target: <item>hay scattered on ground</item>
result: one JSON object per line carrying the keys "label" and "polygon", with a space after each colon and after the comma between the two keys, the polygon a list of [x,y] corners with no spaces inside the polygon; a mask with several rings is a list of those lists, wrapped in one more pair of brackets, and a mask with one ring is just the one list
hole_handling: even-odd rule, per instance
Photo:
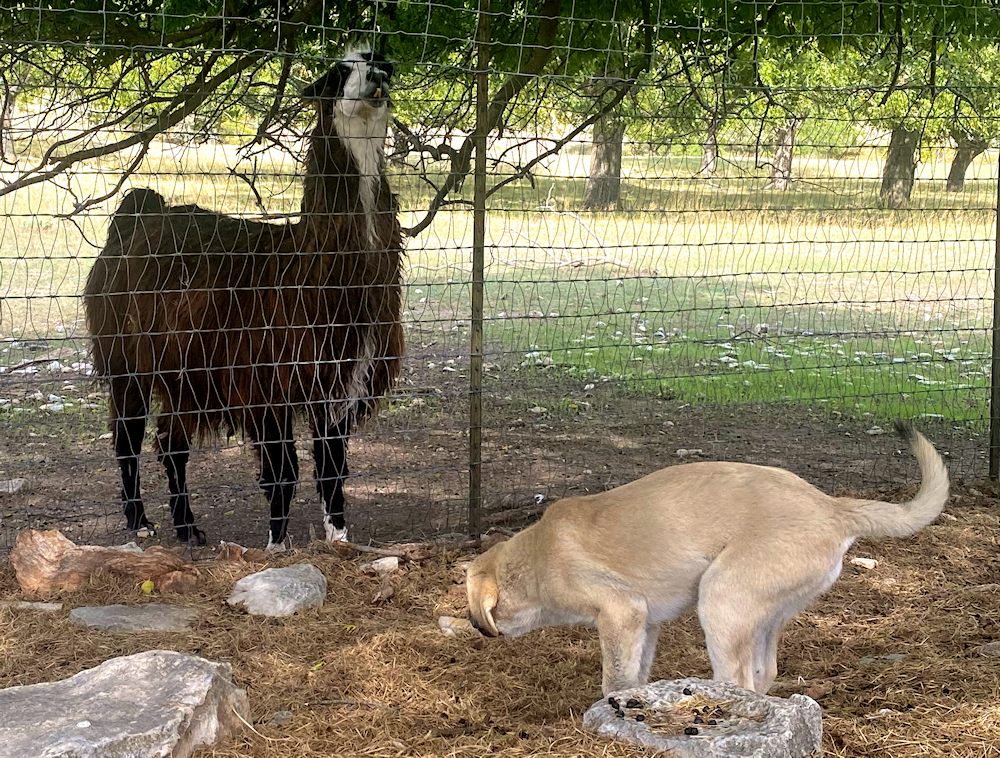
{"label": "hay scattered on ground", "polygon": [[[90,604],[150,602],[136,583],[96,577],[87,588],[60,596],[67,609],[55,615],[0,607],[0,687],[62,679],[113,657],[155,648],[168,648],[231,663],[236,681],[249,692],[253,726],[231,743],[204,753],[212,757],[308,758],[312,756],[634,756],[642,752],[587,735],[581,728],[582,713],[600,697],[600,651],[594,630],[551,628],[514,641],[445,637],[436,624],[438,615],[465,616],[462,564],[473,556],[454,552],[404,566],[393,577],[395,593],[386,604],[373,605],[382,580],[358,571],[365,558],[346,560],[324,547],[281,556],[271,566],[313,561],[330,579],[327,604],[289,619],[256,619],[224,604],[234,581],[256,567],[211,565],[201,594],[169,597],[167,601],[198,608],[202,618],[193,632],[178,634],[112,634],[78,628],[67,619],[69,608]],[[862,542],[848,554],[878,559],[873,571],[846,564],[842,578],[822,600],[791,623],[780,648],[778,693],[808,692],[823,706],[827,756],[984,756],[1000,751],[1000,659],[979,655],[982,644],[1000,638],[1000,501],[981,483],[974,493],[962,487],[938,522],[910,540]],[[690,614],[663,629],[654,677],[711,676],[697,619]],[[11,567],[0,567],[0,598],[20,598]],[[277,726],[268,721],[278,711],[290,711],[293,717]],[[903,488],[894,499],[913,494]]]}

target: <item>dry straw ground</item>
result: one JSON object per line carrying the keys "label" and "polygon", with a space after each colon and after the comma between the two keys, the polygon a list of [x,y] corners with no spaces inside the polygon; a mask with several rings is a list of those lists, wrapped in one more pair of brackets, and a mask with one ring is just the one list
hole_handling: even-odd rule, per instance
{"label": "dry straw ground", "polygon": [[[310,560],[323,570],[331,583],[326,604],[286,620],[253,619],[223,602],[236,578],[255,569],[206,562],[208,578],[201,594],[154,599],[197,607],[202,616],[195,630],[185,634],[123,635],[81,630],[68,622],[68,608],[84,604],[148,601],[133,583],[98,576],[85,590],[61,596],[67,611],[45,614],[0,608],[0,687],[61,679],[112,657],[154,648],[170,648],[232,663],[235,680],[249,691],[253,725],[233,741],[204,753],[216,757],[282,758],[320,756],[626,756],[638,752],[588,735],[581,730],[581,715],[599,696],[600,655],[595,632],[584,629],[549,629],[518,640],[476,640],[444,637],[436,626],[437,615],[465,615],[462,563],[472,556],[454,551],[403,566],[393,579],[396,594],[384,605],[372,604],[381,580],[358,571],[362,559],[345,559],[320,545],[273,560],[275,566]],[[980,655],[982,644],[1000,638],[998,491],[980,483],[974,488],[959,485],[945,515],[913,539],[858,544],[848,554],[878,559],[873,571],[848,564],[841,579],[822,600],[797,618],[786,632],[780,651],[778,692],[807,691],[824,707],[824,752],[831,756],[986,756],[1000,752],[1000,659]],[[697,620],[690,614],[664,630],[654,675],[659,678],[711,675]],[[0,566],[0,598],[20,597],[11,567]],[[281,725],[268,724],[273,713],[288,710],[293,716]],[[899,500],[914,494],[911,487],[892,493]],[[879,658],[900,653],[902,660]]]}

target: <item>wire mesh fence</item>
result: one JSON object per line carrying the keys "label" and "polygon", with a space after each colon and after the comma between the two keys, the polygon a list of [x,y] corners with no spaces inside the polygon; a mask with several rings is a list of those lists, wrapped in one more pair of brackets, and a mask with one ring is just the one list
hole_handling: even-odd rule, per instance
{"label": "wire mesh fence", "polygon": [[[188,494],[194,518],[211,539],[267,541],[271,499],[290,500],[289,534],[298,545],[323,531],[335,486],[313,488],[314,458],[327,482],[342,478],[335,450],[347,401],[389,396],[351,435],[346,495],[351,538],[396,540],[469,530],[469,500],[482,504],[480,527],[521,524],[554,498],[604,489],[672,464],[705,458],[787,466],[826,490],[898,484],[915,471],[888,430],[893,417],[913,418],[948,456],[955,476],[986,475],[991,386],[998,132],[995,21],[977,5],[902,4],[887,18],[882,7],[840,4],[704,5],[689,13],[658,2],[593,7],[547,0],[536,9],[490,4],[419,2],[329,8],[318,2],[202,8],[195,15],[159,4],[144,13],[17,4],[0,9],[4,23],[0,259],[0,548],[24,527],[57,527],[76,540],[115,542],[124,537],[123,482],[107,418],[150,416],[139,458],[145,512],[169,538],[171,501]],[[110,333],[134,335],[119,364],[102,370],[84,314],[83,290],[101,251],[125,279],[95,294],[126,304]],[[392,247],[379,171],[396,195],[406,251],[398,313],[364,311],[393,282],[381,266]],[[348,88],[352,71],[370,83],[371,56],[344,60],[344,50],[366,46],[391,61],[392,119],[372,130],[379,97]],[[399,380],[391,389],[370,379],[395,352],[387,337],[365,338],[398,320],[405,340]],[[111,223],[117,207],[134,188],[152,188],[168,206],[134,205],[125,234]],[[113,381],[156,384],[151,407],[116,407]],[[306,86],[339,69],[341,86],[310,100]],[[355,150],[336,167],[322,162],[334,149]],[[238,368],[257,390],[230,391]],[[184,484],[175,470],[184,446],[191,448]],[[475,136],[486,137],[485,161],[476,160]],[[285,439],[297,449],[297,473],[287,457]],[[221,434],[192,434],[196,420]],[[336,233],[314,231],[320,215]]]}

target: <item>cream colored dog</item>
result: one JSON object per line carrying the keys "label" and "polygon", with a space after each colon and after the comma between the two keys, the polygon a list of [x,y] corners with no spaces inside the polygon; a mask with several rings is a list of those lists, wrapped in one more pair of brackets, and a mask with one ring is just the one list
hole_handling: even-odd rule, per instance
{"label": "cream colored dog", "polygon": [[921,469],[922,483],[916,498],[904,504],[830,497],[787,470],[740,463],[704,462],[673,466],[601,494],[562,500],[548,508],[540,521],[476,558],[467,573],[467,587],[472,624],[485,634],[516,637],[546,625],[585,624],[598,627],[603,660],[603,690],[605,695],[648,682],[661,623],[675,619],[696,602],[715,678],[765,694],[775,678],[778,637],[788,621],[833,584],[841,572],[843,556],[857,537],[905,537],[936,519],[948,497],[948,475],[939,455],[922,435],[898,421],[897,430],[907,439]]}

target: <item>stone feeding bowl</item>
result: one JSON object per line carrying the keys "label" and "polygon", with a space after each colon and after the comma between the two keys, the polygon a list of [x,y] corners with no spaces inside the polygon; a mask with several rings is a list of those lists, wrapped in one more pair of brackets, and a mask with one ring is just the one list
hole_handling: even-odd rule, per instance
{"label": "stone feeding bowl", "polygon": [[592,706],[584,715],[584,727],[602,736],[660,751],[670,751],[680,758],[724,758],[737,757],[800,758],[820,754],[822,737],[821,708],[812,698],[797,694],[785,699],[758,694],[729,683],[688,678],[679,680],[665,680],[616,693]]}

